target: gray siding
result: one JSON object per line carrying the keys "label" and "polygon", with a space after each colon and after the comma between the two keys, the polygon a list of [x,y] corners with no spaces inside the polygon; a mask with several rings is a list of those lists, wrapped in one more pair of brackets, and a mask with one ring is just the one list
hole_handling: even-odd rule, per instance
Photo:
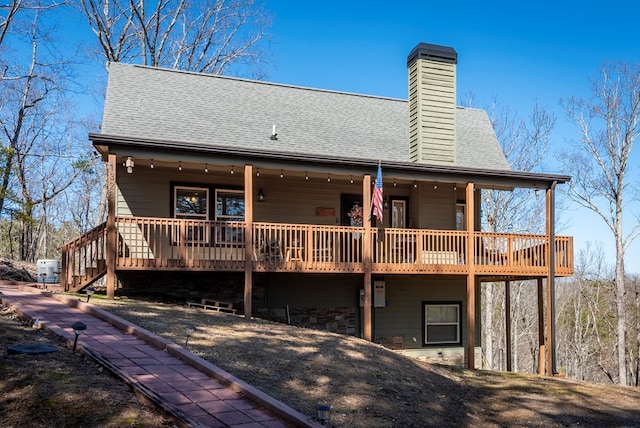
{"label": "gray siding", "polygon": [[440,279],[425,277],[421,278],[398,276],[387,277],[385,281],[387,307],[375,309],[375,337],[403,336],[405,348],[422,348],[423,336],[422,301],[461,301],[463,306],[463,325],[465,317],[464,309],[466,305],[466,292],[465,279]]}

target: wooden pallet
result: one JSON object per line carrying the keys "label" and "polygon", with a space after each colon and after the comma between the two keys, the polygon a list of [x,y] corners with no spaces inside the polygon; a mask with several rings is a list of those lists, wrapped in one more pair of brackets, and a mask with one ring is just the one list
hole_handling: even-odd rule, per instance
{"label": "wooden pallet", "polygon": [[231,313],[235,314],[238,310],[233,308],[233,304],[230,302],[215,300],[203,298],[200,303],[194,302],[187,302],[188,307],[197,307],[205,309],[214,310],[220,312],[224,312]]}

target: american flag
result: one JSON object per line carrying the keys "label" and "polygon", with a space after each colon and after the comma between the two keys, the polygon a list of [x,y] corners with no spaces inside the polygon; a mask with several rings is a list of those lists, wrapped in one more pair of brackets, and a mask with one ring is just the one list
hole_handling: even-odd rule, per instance
{"label": "american flag", "polygon": [[381,165],[379,162],[373,193],[373,214],[382,225],[383,217],[383,193],[382,172]]}

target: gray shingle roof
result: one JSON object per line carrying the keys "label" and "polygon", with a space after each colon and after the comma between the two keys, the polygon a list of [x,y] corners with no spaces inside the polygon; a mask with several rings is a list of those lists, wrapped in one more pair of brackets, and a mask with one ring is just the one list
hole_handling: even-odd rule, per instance
{"label": "gray shingle roof", "polygon": [[[109,69],[109,78],[101,130],[102,134],[133,138],[166,140],[178,142],[254,149],[258,153],[263,150],[399,162],[409,162],[408,135],[408,102],[403,100],[307,88],[118,63],[111,63]],[[509,170],[508,164],[501,150],[485,111],[458,107],[457,112],[457,166],[498,170]],[[269,138],[275,123],[278,137],[275,141]]]}

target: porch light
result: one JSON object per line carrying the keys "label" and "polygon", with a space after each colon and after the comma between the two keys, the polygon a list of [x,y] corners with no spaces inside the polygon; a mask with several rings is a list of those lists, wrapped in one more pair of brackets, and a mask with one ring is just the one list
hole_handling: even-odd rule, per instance
{"label": "porch light", "polygon": [[185,344],[185,350],[187,347],[189,338],[193,335],[196,330],[196,329],[195,325],[191,324],[187,324],[185,328],[186,337]]}
{"label": "porch light", "polygon": [[275,123],[272,127],[272,132],[270,138],[272,140],[277,140],[276,126]]}
{"label": "porch light", "polygon": [[209,172],[208,165],[206,162],[205,165],[204,172],[207,173]]}
{"label": "porch light", "polygon": [[329,182],[331,182],[331,178],[329,173],[328,175],[327,180]]}
{"label": "porch light", "polygon": [[153,169],[154,167],[153,159],[151,159],[150,162],[150,168]]}
{"label": "porch light", "polygon": [[393,186],[396,187],[397,185],[397,183],[395,178],[394,177]]}
{"label": "porch light", "polygon": [[388,209],[389,207],[389,203],[388,199],[390,198],[386,197],[385,196],[384,203],[384,209]]}
{"label": "porch light", "polygon": [[350,184],[353,184],[354,182],[353,177],[351,174],[350,180]]}
{"label": "porch light", "polygon": [[91,286],[86,289],[87,298],[86,302],[90,302],[89,301],[91,297],[95,292],[95,290],[93,286]]}
{"label": "porch light", "polygon": [[539,195],[539,189],[535,188],[537,189],[534,189],[535,196],[538,197]]}
{"label": "porch light", "polygon": [[260,202],[264,202],[265,198],[265,195],[262,188],[259,188],[258,193],[258,201]]}
{"label": "porch light", "polygon": [[256,168],[256,177],[259,177],[260,175],[259,168]]}
{"label": "porch light", "polygon": [[179,161],[178,170],[181,171],[182,171],[182,168],[181,161]]}
{"label": "porch light", "polygon": [[307,172],[305,170],[305,180],[309,180],[309,177]]}
{"label": "porch light", "polygon": [[134,159],[131,157],[127,157],[126,162],[125,160],[124,166],[126,167],[127,173],[131,174],[133,171],[134,163]]}
{"label": "porch light", "polygon": [[324,404],[319,404],[317,407],[317,415],[319,420],[324,424],[329,418],[330,412],[332,409],[330,405]]}
{"label": "porch light", "polygon": [[234,169],[233,164],[231,167],[230,174],[233,175],[234,173]]}
{"label": "porch light", "polygon": [[82,331],[86,330],[87,326],[83,323],[79,321],[75,322],[71,325],[75,336],[73,347],[73,352],[75,352],[78,338]]}
{"label": "porch light", "polygon": [[417,181],[414,181],[413,186],[415,188],[419,187],[418,186],[418,185]]}
{"label": "porch light", "polygon": [[284,178],[284,174],[282,169],[281,171],[280,176],[281,179]]}

